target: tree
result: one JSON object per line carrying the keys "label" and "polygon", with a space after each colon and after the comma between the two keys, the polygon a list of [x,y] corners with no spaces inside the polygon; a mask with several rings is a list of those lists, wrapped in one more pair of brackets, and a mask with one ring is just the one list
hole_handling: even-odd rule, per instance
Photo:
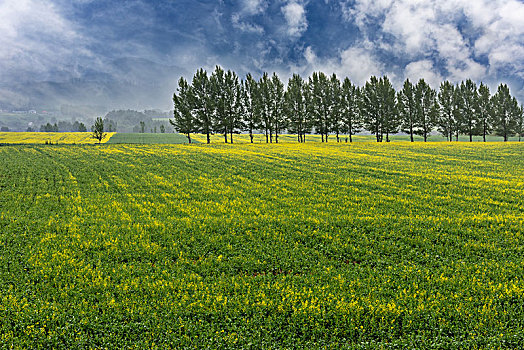
{"label": "tree", "polygon": [[238,132],[244,128],[243,124],[241,112],[242,103],[241,98],[241,88],[238,77],[235,72],[228,70],[225,76],[225,102],[227,114],[226,115],[226,121],[230,136],[230,142],[233,143],[233,134]]}
{"label": "tree", "polygon": [[518,141],[521,142],[521,137],[524,136],[524,106],[522,105],[520,105],[518,113],[518,120],[517,127]]}
{"label": "tree", "polygon": [[164,124],[161,124],[160,127],[160,131],[161,133],[165,133],[166,130]]}
{"label": "tree", "polygon": [[104,122],[102,118],[100,117],[98,117],[95,121],[94,125],[92,129],[92,137],[98,140],[98,141],[100,144],[102,140],[106,135],[106,133],[104,131]]}
{"label": "tree", "polygon": [[185,79],[181,77],[178,83],[179,87],[177,88],[178,96],[175,92],[173,96],[174,109],[173,114],[174,120],[169,120],[177,132],[185,134],[190,144],[192,143],[191,137],[191,133],[195,132],[195,119],[192,114],[191,103],[191,88]]}
{"label": "tree", "polygon": [[145,133],[145,123],[144,121],[140,121],[140,131],[141,133]]}
{"label": "tree", "polygon": [[382,127],[383,131],[386,135],[386,142],[389,142],[389,135],[398,132],[400,121],[398,117],[397,109],[396,104],[396,93],[388,77],[386,76],[379,79],[379,111],[382,121]]}
{"label": "tree", "polygon": [[[341,120],[343,125],[342,130],[344,132],[348,135],[350,143],[354,140],[352,138],[354,134],[358,133],[362,125],[361,125],[359,109],[359,98],[360,100],[359,88],[352,84],[352,83],[347,76],[342,83],[341,92],[341,98],[340,102],[341,106]],[[346,140],[347,143],[347,137]]]}
{"label": "tree", "polygon": [[476,126],[478,122],[477,111],[478,110],[477,103],[477,87],[475,83],[469,78],[466,82],[462,82],[460,86],[460,104],[461,112],[459,122],[459,126],[460,132],[469,136],[469,141],[472,143],[473,135],[477,134],[476,130]]}
{"label": "tree", "polygon": [[270,99],[271,105],[270,110],[272,129],[274,130],[275,138],[275,142],[278,143],[278,137],[282,130],[286,127],[285,122],[286,120],[284,112],[284,106],[285,102],[284,97],[284,85],[276,73],[273,73],[271,80],[270,88]]}
{"label": "tree", "polygon": [[493,113],[492,116],[494,130],[496,134],[503,137],[505,142],[508,141],[509,136],[516,133],[519,118],[520,108],[516,99],[511,96],[509,88],[506,84],[500,84],[498,87],[497,92],[492,98]]}
{"label": "tree", "polygon": [[242,88],[241,93],[242,91],[241,99],[242,97],[242,112],[243,110],[245,128],[249,133],[250,138],[250,142],[253,143],[254,131],[257,127],[259,120],[256,106],[257,102],[258,86],[256,81],[251,74],[247,74],[246,78],[241,84]]}
{"label": "tree", "polygon": [[267,73],[264,72],[258,83],[258,87],[257,102],[256,106],[257,110],[257,113],[260,117],[260,128],[264,131],[266,139],[266,143],[272,142],[272,134],[273,134],[270,108],[271,94],[270,96],[271,87],[272,83]]}
{"label": "tree", "polygon": [[[328,111],[329,115],[328,120],[328,131],[331,131],[335,133],[337,141],[337,143],[340,142],[340,134],[343,129],[342,118],[342,112],[343,108],[342,101],[342,89],[340,80],[339,80],[334,72],[329,82],[328,87],[328,101],[329,107]],[[327,141],[327,135],[326,138]]]}
{"label": "tree", "polygon": [[307,87],[303,79],[297,74],[293,74],[288,83],[288,87],[285,93],[285,108],[284,108],[287,119],[288,129],[289,132],[297,134],[297,141],[300,143],[305,141],[305,135],[307,131],[307,116],[306,91]]}
{"label": "tree", "polygon": [[217,65],[210,78],[211,92],[213,103],[213,130],[223,134],[225,143],[228,143],[227,137],[228,135],[227,114],[224,95],[225,93],[225,71],[221,67]]}
{"label": "tree", "polygon": [[382,142],[383,137],[382,120],[380,113],[379,90],[379,80],[376,76],[372,76],[366,83],[362,89],[360,109],[362,114],[364,128],[375,135],[377,142]]}
{"label": "tree", "polygon": [[401,90],[397,93],[398,110],[400,121],[400,125],[401,131],[410,135],[410,141],[414,142],[415,127],[416,123],[417,109],[415,89],[412,83],[407,78]]}
{"label": "tree", "polygon": [[491,115],[492,111],[491,104],[491,97],[489,87],[481,83],[478,90],[477,103],[476,102],[478,122],[479,123],[478,128],[483,137],[483,141],[486,142],[486,135],[490,133],[492,128],[491,121]]}
{"label": "tree", "polygon": [[212,94],[215,108],[214,109],[214,129],[224,135],[225,144],[228,142],[227,137],[230,136],[231,143],[233,141],[233,133],[238,131],[241,127],[240,109],[241,105],[240,96],[241,91],[237,75],[229,69],[226,73],[221,67],[217,66],[211,77]]}
{"label": "tree", "polygon": [[414,132],[418,135],[423,136],[425,142],[427,142],[428,135],[435,126],[437,113],[436,92],[421,78],[415,87],[417,107],[416,131]]}
{"label": "tree", "polygon": [[330,90],[330,85],[327,76],[322,72],[314,72],[309,79],[309,92],[310,96],[308,106],[309,106],[309,110],[316,133],[321,135],[322,142],[327,142],[330,129],[329,120],[331,107]]}
{"label": "tree", "polygon": [[117,126],[117,122],[110,119],[106,117],[104,120],[105,131],[110,132],[116,132]]}
{"label": "tree", "polygon": [[439,132],[444,136],[451,142],[453,137],[454,132],[456,128],[455,109],[455,89],[453,85],[449,81],[445,81],[441,83],[438,95],[438,102],[439,112],[437,118],[437,127]]}
{"label": "tree", "polygon": [[210,136],[213,130],[213,112],[214,108],[213,101],[213,96],[211,82],[208,77],[207,72],[203,69],[199,69],[194,76],[192,82],[192,96],[191,107],[195,116],[195,125],[197,132],[205,134],[208,145],[210,142]]}

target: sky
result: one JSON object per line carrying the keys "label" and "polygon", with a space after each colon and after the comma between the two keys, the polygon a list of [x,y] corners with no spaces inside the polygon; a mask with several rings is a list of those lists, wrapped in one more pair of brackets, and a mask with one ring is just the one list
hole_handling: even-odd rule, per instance
{"label": "sky", "polygon": [[169,109],[180,75],[190,79],[197,68],[203,67],[210,72],[217,65],[234,70],[242,77],[249,72],[258,77],[263,72],[277,72],[285,81],[295,72],[307,78],[314,70],[349,78],[360,86],[372,75],[387,75],[398,89],[406,78],[415,81],[423,77],[435,89],[445,78],[455,83],[470,78],[479,83],[483,81],[494,91],[500,82],[507,83],[520,102],[524,102],[524,1],[514,0],[227,0],[220,1],[188,0],[154,1],[136,0],[0,0],[0,108],[50,108],[65,104],[99,105],[114,108],[144,109],[149,108]]}

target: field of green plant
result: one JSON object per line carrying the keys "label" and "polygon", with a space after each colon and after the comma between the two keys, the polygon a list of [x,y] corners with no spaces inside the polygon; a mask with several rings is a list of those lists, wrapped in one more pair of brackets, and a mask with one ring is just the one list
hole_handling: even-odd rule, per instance
{"label": "field of green plant", "polygon": [[419,143],[359,144],[309,143],[207,145],[2,146],[0,154],[0,348],[276,348],[432,349],[520,348],[524,343],[524,145],[515,143]]}

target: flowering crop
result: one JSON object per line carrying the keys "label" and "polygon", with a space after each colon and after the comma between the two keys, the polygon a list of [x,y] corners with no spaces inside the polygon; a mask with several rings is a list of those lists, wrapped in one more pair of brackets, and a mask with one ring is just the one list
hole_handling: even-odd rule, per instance
{"label": "flowering crop", "polygon": [[353,348],[517,348],[524,343],[524,175],[522,171],[523,144],[396,143],[392,144],[355,143],[351,144],[264,144],[55,146],[2,146],[0,150],[0,346],[7,348],[298,348],[302,347]]}
{"label": "flowering crop", "polygon": [[[0,144],[43,144],[47,143],[58,144],[91,144],[98,143],[98,141],[92,137],[92,133],[88,132],[0,132]],[[112,132],[107,134],[102,140],[102,144],[106,142],[116,133]]]}

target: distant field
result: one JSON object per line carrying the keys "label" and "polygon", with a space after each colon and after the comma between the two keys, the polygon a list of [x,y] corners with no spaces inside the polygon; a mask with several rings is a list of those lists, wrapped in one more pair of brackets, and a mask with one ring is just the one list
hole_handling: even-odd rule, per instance
{"label": "distant field", "polygon": [[310,144],[165,145],[47,146],[0,146],[0,349],[128,349],[274,349],[297,348],[320,349],[521,349],[524,342],[524,174],[522,170],[524,143],[392,143]]}
{"label": "distant field", "polygon": [[[56,144],[94,144],[99,142],[92,137],[92,133],[88,132],[10,132],[0,132],[0,144],[45,144],[46,142]],[[115,133],[107,133],[106,137],[102,141],[103,144],[108,141]]]}
{"label": "distant field", "polygon": [[175,133],[117,133],[111,137],[111,139],[106,143],[111,144],[178,144],[187,142],[187,138],[183,135]]}
{"label": "distant field", "polygon": [[[44,144],[45,142],[69,144],[95,144],[97,141],[91,137],[91,133],[60,132],[56,133],[34,132],[0,132],[0,144]],[[187,137],[183,134],[171,133],[108,133],[101,143],[114,144],[177,144],[188,143]],[[375,142],[375,137],[372,135],[357,135],[353,137],[353,141],[358,142]],[[233,143],[249,143],[250,139],[248,134],[234,134],[233,139]],[[297,135],[284,134],[279,136],[279,142],[297,142]],[[191,134],[192,143],[206,143],[206,135],[202,134]],[[410,141],[409,136],[403,135],[395,135],[390,137],[391,142]],[[306,143],[312,143],[321,142],[321,135],[306,135]],[[211,135],[211,143],[224,143],[224,139],[223,135],[217,134]],[[439,135],[434,135],[429,137],[428,142],[446,142],[446,139]],[[261,134],[254,134],[254,143],[266,143],[265,135]],[[488,142],[499,142],[503,141],[501,137],[495,136],[486,137]],[[329,143],[336,143],[336,135],[330,135],[328,139]],[[462,136],[458,139],[463,142],[469,141],[469,137]],[[346,136],[341,134],[339,142],[345,142]],[[479,142],[483,139],[478,136],[474,138],[474,142]],[[422,138],[417,136],[415,142],[423,142]],[[518,141],[518,138],[514,137],[509,141]],[[228,143],[230,139],[228,135]]]}
{"label": "distant field", "polygon": [[[376,140],[375,136],[371,135],[357,135],[352,137],[354,142],[375,142]],[[250,138],[248,134],[233,134],[233,143],[250,143]],[[284,135],[279,135],[279,142],[297,142],[297,135],[282,134]],[[391,142],[410,141],[410,137],[406,135],[394,135],[389,137]],[[202,143],[207,143],[206,135],[200,134],[192,134],[191,136],[192,140]],[[445,138],[440,135],[433,135],[428,138],[428,142],[448,142]],[[224,135],[216,134],[211,136],[211,143],[224,143]],[[306,135],[306,142],[321,142],[321,136],[313,134],[314,135]],[[254,134],[254,143],[265,143],[266,141],[265,135],[261,134]],[[498,136],[487,136],[487,142],[499,142],[503,141],[503,138]],[[327,142],[336,143],[336,135],[330,135]],[[465,142],[469,142],[469,137],[461,136],[458,141]],[[415,136],[415,142],[423,142],[423,138],[419,136]],[[477,136],[473,138],[474,142],[478,142],[482,141],[482,137]],[[340,135],[340,142],[346,142],[346,135]],[[512,141],[518,141],[518,137],[514,137],[509,139]],[[187,138],[183,135],[183,143],[187,143]],[[228,143],[230,139],[228,135]]]}

